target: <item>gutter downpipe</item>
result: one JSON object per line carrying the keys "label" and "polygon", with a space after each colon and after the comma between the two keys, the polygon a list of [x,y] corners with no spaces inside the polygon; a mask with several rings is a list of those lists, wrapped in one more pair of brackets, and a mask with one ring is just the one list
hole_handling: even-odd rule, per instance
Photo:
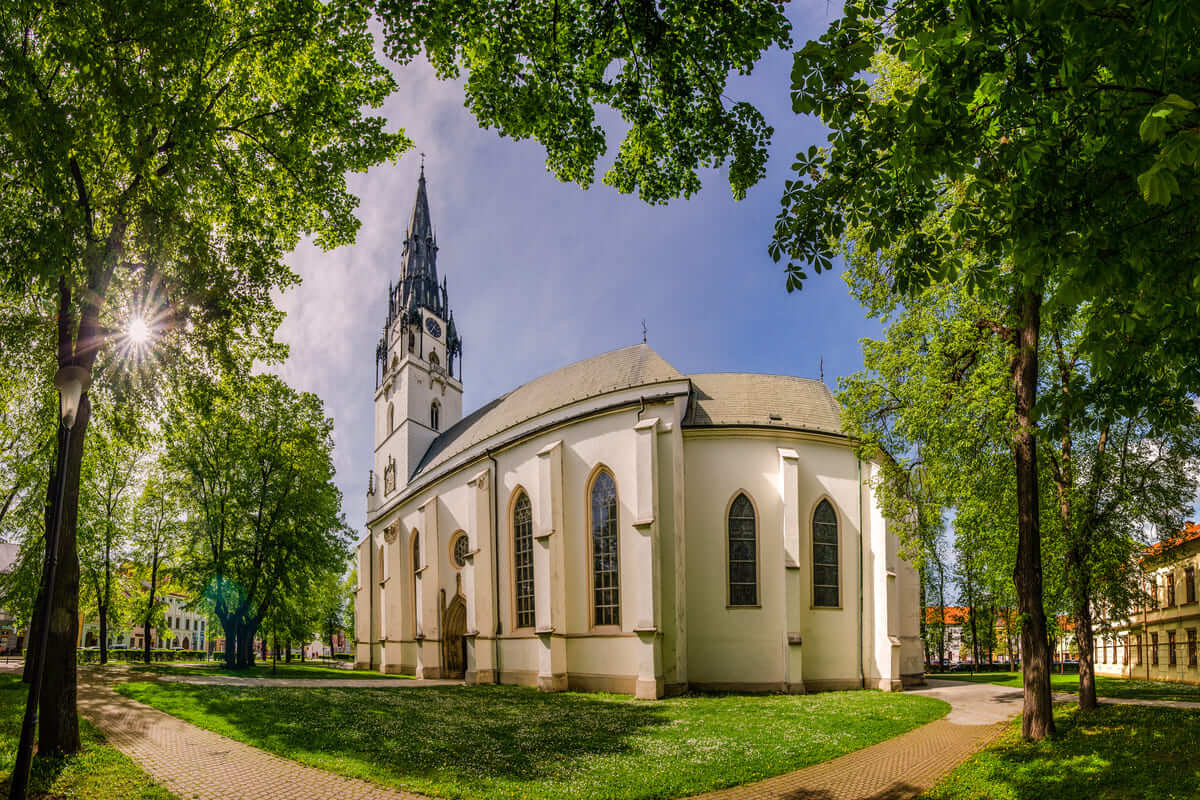
{"label": "gutter downpipe", "polygon": [[860,456],[857,460],[858,482],[859,486],[858,499],[858,582],[857,590],[858,598],[858,635],[857,639],[858,653],[858,677],[861,688],[865,688],[865,680],[863,639],[864,623],[863,615],[864,603],[863,579],[863,506],[862,460]]}
{"label": "gutter downpipe", "polygon": [[502,631],[499,604],[500,591],[498,580],[498,565],[499,561],[498,548],[499,535],[498,530],[498,487],[495,483],[498,479],[498,464],[490,449],[484,452],[492,466],[492,471],[490,483],[491,489],[491,522],[493,545],[492,560],[494,604],[493,611],[495,618],[494,641],[494,661],[496,669],[496,684],[500,685],[502,672],[501,663],[501,656],[500,635]]}

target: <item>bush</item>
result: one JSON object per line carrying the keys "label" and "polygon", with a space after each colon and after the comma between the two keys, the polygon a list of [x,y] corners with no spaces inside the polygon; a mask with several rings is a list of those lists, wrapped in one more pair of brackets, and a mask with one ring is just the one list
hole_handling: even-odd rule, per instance
{"label": "bush", "polygon": [[333,659],[340,661],[353,661],[354,655],[350,653],[333,653]]}
{"label": "bush", "polygon": [[[206,651],[194,650],[179,650],[151,649],[151,662],[202,661],[206,659]],[[144,650],[140,648],[108,648],[108,661],[113,662],[142,662],[144,658]],[[99,648],[80,648],[77,653],[77,663],[84,664],[92,664],[99,663],[100,653]]]}

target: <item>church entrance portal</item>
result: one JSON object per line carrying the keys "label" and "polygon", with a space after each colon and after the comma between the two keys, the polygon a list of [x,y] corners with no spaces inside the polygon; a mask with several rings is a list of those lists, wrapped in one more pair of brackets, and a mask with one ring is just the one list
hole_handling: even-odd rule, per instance
{"label": "church entrance portal", "polygon": [[443,674],[447,677],[464,677],[466,668],[466,609],[464,596],[457,593],[445,611],[443,623]]}

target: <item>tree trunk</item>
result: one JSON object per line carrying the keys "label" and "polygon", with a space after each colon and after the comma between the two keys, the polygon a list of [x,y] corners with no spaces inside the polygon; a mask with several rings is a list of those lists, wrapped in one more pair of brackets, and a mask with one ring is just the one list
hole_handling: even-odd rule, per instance
{"label": "tree trunk", "polygon": [[1050,685],[1050,661],[1047,640],[1047,628],[1043,600],[1043,580],[1040,531],[1035,411],[1038,375],[1038,348],[1041,295],[1031,290],[1023,290],[1018,298],[1017,315],[1019,319],[1015,354],[1010,365],[1015,394],[1017,427],[1013,438],[1018,514],[1018,544],[1014,580],[1022,622],[1021,639],[1024,702],[1022,718],[1022,737],[1031,740],[1040,740],[1054,732]]}
{"label": "tree trunk", "polygon": [[149,665],[152,661],[151,646],[151,634],[156,592],[157,574],[159,563],[159,557],[156,549],[152,559],[152,570],[150,582],[148,602],[144,625],[144,662]]}
{"label": "tree trunk", "polygon": [[[70,448],[64,452],[62,441],[68,430],[59,426],[61,460],[56,471],[65,480],[56,572],[46,650],[41,656],[44,660],[43,681],[40,700],[38,750],[40,755],[70,755],[81,749],[77,710],[77,668],[79,568],[76,540],[76,530],[82,455],[90,414],[90,400],[86,392],[81,397],[74,428],[70,433]],[[53,532],[47,528],[47,541],[53,540]]]}
{"label": "tree trunk", "polygon": [[1077,609],[1075,616],[1077,635],[1077,645],[1079,653],[1079,707],[1084,710],[1093,710],[1097,708],[1097,701],[1094,666],[1094,646],[1090,600],[1086,594]]}
{"label": "tree trunk", "polygon": [[107,619],[108,611],[108,605],[98,603],[99,623],[99,638],[100,656],[99,663],[103,665],[108,663],[107,635],[108,633],[108,623]]}

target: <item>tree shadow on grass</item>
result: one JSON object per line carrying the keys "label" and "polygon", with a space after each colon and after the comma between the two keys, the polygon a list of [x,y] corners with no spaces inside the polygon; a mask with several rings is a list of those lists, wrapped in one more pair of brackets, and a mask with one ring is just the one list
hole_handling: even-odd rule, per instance
{"label": "tree shadow on grass", "polygon": [[1200,712],[1148,707],[1108,705],[1090,713],[1081,713],[1076,706],[1061,706],[1056,709],[1057,736],[1037,743],[1020,741],[1016,728],[962,766],[928,796],[932,798],[988,797],[1003,800],[1086,797],[1104,800],[1122,798],[1200,798],[1200,766],[1193,757],[1200,734]]}
{"label": "tree shadow on grass", "polygon": [[[633,702],[628,699],[576,693],[547,694],[523,687],[430,687],[415,689],[273,689],[185,686],[175,685],[165,692],[186,692],[192,699],[186,704],[221,720],[244,735],[236,737],[277,753],[341,755],[365,762],[396,777],[527,780],[562,778],[571,774],[574,760],[587,756],[617,755],[630,751],[630,741],[644,735],[647,729],[671,723],[668,711],[659,705]],[[185,718],[192,716],[159,691],[152,701],[157,707]]]}

